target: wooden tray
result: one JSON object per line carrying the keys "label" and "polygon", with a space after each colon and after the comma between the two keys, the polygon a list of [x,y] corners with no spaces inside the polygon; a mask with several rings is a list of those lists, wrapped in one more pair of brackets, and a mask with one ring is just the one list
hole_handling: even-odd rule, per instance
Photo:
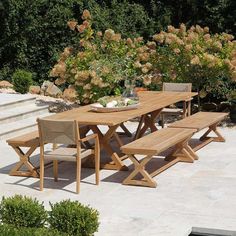
{"label": "wooden tray", "polygon": [[118,107],[111,108],[103,107],[97,107],[93,105],[95,104],[90,105],[90,106],[92,110],[93,111],[103,113],[114,112],[125,111],[130,110],[137,109],[140,103],[136,103],[138,104],[128,105],[130,106]]}

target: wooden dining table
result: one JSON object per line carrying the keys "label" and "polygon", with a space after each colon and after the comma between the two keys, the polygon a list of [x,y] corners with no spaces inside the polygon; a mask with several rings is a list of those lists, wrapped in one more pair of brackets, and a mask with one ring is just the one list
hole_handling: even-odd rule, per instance
{"label": "wooden dining table", "polygon": [[[139,105],[137,109],[129,110],[125,111],[101,113],[93,111],[90,105],[83,106],[67,111],[50,116],[47,118],[58,120],[77,120],[80,125],[87,125],[93,132],[98,134],[101,148],[105,150],[108,154],[110,158],[109,162],[101,164],[101,168],[117,170],[128,170],[127,166],[125,165],[123,161],[126,157],[123,155],[119,155],[113,148],[111,144],[111,140],[115,137],[120,147],[123,144],[117,131],[118,127],[122,125],[123,126],[124,122],[131,120],[135,118],[140,117],[140,121],[133,139],[137,139],[143,136],[148,129],[152,132],[157,130],[155,123],[157,118],[160,114],[163,108],[175,103],[183,101],[189,101],[192,97],[197,95],[197,93],[191,92],[167,92],[145,91],[142,92],[138,93],[139,99]],[[98,126],[107,126],[108,129],[104,134]]]}

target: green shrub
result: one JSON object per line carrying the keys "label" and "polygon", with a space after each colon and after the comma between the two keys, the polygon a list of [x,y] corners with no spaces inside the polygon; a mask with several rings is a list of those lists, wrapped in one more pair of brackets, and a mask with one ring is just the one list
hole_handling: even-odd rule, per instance
{"label": "green shrub", "polygon": [[7,198],[3,197],[1,202],[0,205],[0,219],[2,223],[15,225],[13,226],[18,227],[42,227],[44,224],[47,218],[47,213],[44,208],[42,204],[41,204],[35,199],[30,198],[25,196],[17,195],[15,195],[15,196]]}
{"label": "green shrub", "polygon": [[64,200],[58,203],[52,204],[50,203],[52,209],[49,213],[49,217],[48,222],[49,220],[50,227],[69,234],[69,235],[82,236],[88,236],[93,235],[93,233],[98,231],[99,224],[98,219],[98,215],[99,215],[98,211],[92,208],[83,205],[77,201]]}
{"label": "green shrub", "polygon": [[12,77],[12,81],[14,86],[15,91],[20,93],[23,94],[28,92],[29,91],[29,87],[33,84],[32,75],[32,73],[24,70],[16,70],[13,75]]}
{"label": "green shrub", "polygon": [[63,234],[61,233],[56,230],[54,230],[46,228],[27,228],[23,227],[21,228],[17,228],[12,225],[2,224],[4,225],[0,225],[0,235],[3,236],[64,236],[62,235],[66,236],[66,234]]}

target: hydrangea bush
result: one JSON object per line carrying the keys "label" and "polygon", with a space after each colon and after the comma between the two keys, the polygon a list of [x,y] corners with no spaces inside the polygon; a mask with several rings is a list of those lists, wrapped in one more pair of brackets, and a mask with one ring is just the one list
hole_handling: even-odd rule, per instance
{"label": "hydrangea bush", "polygon": [[193,26],[189,29],[182,23],[178,29],[170,25],[166,32],[162,31],[154,35],[152,41],[144,42],[141,37],[135,38],[122,38],[121,34],[115,33],[112,29],[108,29],[104,32],[99,31],[95,32],[92,27],[92,18],[88,10],[84,10],[82,17],[82,24],[72,20],[67,23],[70,29],[78,33],[78,45],[65,48],[58,61],[51,72],[51,76],[57,77],[55,83],[59,85],[62,84],[71,85],[76,89],[80,103],[85,104],[91,103],[96,101],[101,97],[108,95],[115,95],[120,94],[122,87],[122,80],[129,79],[139,81],[145,86],[153,85],[155,87],[164,81],[187,82],[193,83],[193,89],[199,92],[199,99],[208,93],[223,93],[227,94],[228,90],[224,88],[220,91],[220,86],[225,87],[226,81],[230,88],[230,81],[236,81],[236,44],[232,35],[224,33],[211,35],[208,27]]}
{"label": "hydrangea bush", "polygon": [[197,90],[202,97],[208,93],[213,91],[217,85],[221,85],[222,79],[226,79],[236,81],[236,42],[232,39],[234,39],[233,35],[224,33],[211,35],[207,26],[203,28],[198,25],[194,26],[187,30],[185,24],[181,24],[179,29],[169,25],[167,32],[163,31],[153,36],[154,41],[157,43],[157,52],[154,64],[155,68],[159,70],[160,80],[170,80],[184,82],[192,82],[195,90]]}
{"label": "hydrangea bush", "polygon": [[104,32],[100,32],[95,33],[92,28],[92,21],[89,11],[85,10],[82,15],[83,23],[79,25],[76,21],[69,21],[68,24],[69,28],[78,32],[79,42],[79,46],[75,48],[66,47],[61,55],[57,63],[51,71],[51,76],[58,77],[55,83],[59,85],[66,83],[74,85],[78,93],[79,100],[83,104],[87,104],[95,101],[99,98],[107,95],[120,93],[119,85],[122,80],[127,79],[141,78],[143,77],[146,84],[151,82],[148,77],[144,77],[152,67],[151,63],[149,61],[149,55],[155,52],[152,45],[148,46],[144,45],[143,39],[140,37],[132,39],[131,38],[123,39],[119,33],[115,33],[112,29],[109,29]]}

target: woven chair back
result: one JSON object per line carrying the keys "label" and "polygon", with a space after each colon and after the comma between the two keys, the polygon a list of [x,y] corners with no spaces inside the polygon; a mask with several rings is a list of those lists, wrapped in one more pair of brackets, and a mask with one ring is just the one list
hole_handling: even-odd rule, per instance
{"label": "woven chair back", "polygon": [[163,87],[162,90],[165,91],[181,92],[191,92],[192,90],[192,83],[163,83]]}
{"label": "woven chair back", "polygon": [[59,121],[44,119],[38,119],[39,131],[40,137],[44,144],[45,143],[64,144],[68,145],[72,144],[76,144],[76,140],[78,140],[79,135],[76,121]]}

